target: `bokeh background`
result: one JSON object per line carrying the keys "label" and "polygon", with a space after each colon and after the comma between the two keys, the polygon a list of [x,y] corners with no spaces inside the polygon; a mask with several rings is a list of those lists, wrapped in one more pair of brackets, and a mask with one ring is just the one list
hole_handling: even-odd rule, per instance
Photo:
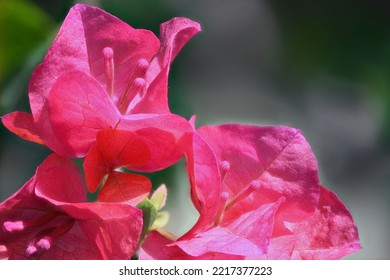
{"label": "bokeh background", "polygon": [[[196,114],[198,125],[232,122],[254,123],[261,125],[286,125],[299,128],[311,144],[319,162],[321,180],[324,185],[336,192],[352,212],[360,233],[363,249],[347,259],[390,259],[390,43],[390,2],[386,0],[367,1],[303,0],[290,1],[274,0],[145,0],[101,0],[97,1],[76,1],[101,7],[137,28],[151,29],[158,35],[159,24],[175,16],[186,16],[201,23],[203,31],[189,42],[174,62],[170,77],[170,103],[172,111],[187,117]],[[0,115],[16,110],[28,111],[27,86],[31,72],[42,59],[66,14],[75,1],[23,0],[0,0]],[[23,185],[34,173],[37,166],[50,152],[44,147],[21,140],[0,126],[0,202],[5,199]],[[197,216],[179,215],[188,210],[195,214],[188,200],[188,182],[185,172],[185,163],[182,161],[167,170],[152,175],[154,187],[166,182],[170,190],[168,208],[172,213],[169,229],[179,234],[190,227]]]}

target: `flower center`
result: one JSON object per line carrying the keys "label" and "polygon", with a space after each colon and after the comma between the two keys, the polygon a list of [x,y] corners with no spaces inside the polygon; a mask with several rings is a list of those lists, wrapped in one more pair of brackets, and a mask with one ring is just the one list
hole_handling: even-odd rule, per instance
{"label": "flower center", "polygon": [[109,47],[105,47],[103,50],[104,64],[104,70],[105,78],[107,86],[107,91],[110,97],[114,100],[121,114],[128,114],[129,110],[138,102],[144,89],[146,84],[145,77],[145,73],[149,66],[149,62],[145,59],[139,59],[130,77],[125,91],[119,98],[119,100],[115,100],[113,99],[118,98],[114,96],[114,76],[115,70],[114,57],[114,53],[113,49]]}
{"label": "flower center", "polygon": [[30,257],[35,257],[45,251],[50,249],[54,240],[68,232],[74,226],[74,219],[71,218],[63,213],[53,211],[34,219],[28,220],[6,221],[3,224],[3,230],[8,233],[13,234],[16,239],[26,239],[24,235],[30,235],[25,252]]}

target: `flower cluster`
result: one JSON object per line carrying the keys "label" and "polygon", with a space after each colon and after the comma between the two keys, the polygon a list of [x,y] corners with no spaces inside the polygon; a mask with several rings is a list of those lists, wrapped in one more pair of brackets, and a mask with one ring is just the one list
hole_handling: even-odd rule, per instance
{"label": "flower cluster", "polygon": [[[232,124],[195,128],[195,118],[188,120],[169,111],[167,94],[170,65],[178,53],[191,37],[200,31],[199,24],[185,18],[175,18],[161,25],[159,39],[149,30],[135,29],[99,8],[78,4],[71,9],[42,63],[33,71],[28,90],[31,112],[13,112],[1,117],[5,127],[22,138],[47,146],[53,153],[38,167],[34,176],[15,194],[0,204],[0,259],[129,259],[135,255],[140,259],[338,259],[360,249],[358,232],[350,213],[335,194],[321,185],[318,176],[317,162],[308,143],[297,129],[280,126],[265,127],[252,125]],[[160,210],[165,204],[167,190],[164,185],[152,193],[152,182],[145,176],[135,172],[154,172],[169,167],[182,157],[186,157],[191,199],[199,214],[199,219],[191,229],[181,237],[177,237],[163,229],[168,215]],[[71,158],[84,158],[83,174],[73,162]],[[97,201],[87,202],[87,191],[98,192]]]}

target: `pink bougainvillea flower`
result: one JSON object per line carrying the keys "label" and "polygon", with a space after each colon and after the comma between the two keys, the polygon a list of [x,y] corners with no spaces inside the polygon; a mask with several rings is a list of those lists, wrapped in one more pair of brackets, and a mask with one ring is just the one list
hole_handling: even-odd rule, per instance
{"label": "pink bougainvillea flower", "polygon": [[141,251],[140,258],[149,259],[159,258],[170,259],[182,258],[191,259],[334,259],[343,257],[360,249],[357,229],[349,212],[336,195],[319,184],[317,162],[309,145],[298,130],[286,127],[263,127],[231,124],[211,127],[202,127],[194,134],[193,149],[187,155],[187,167],[190,179],[192,200],[200,215],[198,221],[188,232],[178,239],[174,239],[162,230],[153,232],[147,237]]}
{"label": "pink bougainvillea flower", "polygon": [[[101,129],[121,127],[128,130],[147,126],[172,133],[175,139],[183,137],[191,129],[185,119],[170,113],[167,100],[167,86],[170,64],[187,41],[200,30],[199,24],[185,18],[175,18],[161,25],[160,32],[160,40],[149,30],[135,29],[99,8],[78,4],[71,9],[44,60],[33,72],[29,87],[29,95],[32,114],[16,112],[3,116],[2,121],[8,129],[25,139],[45,144],[58,154],[69,157],[83,157],[95,141],[96,133]],[[166,123],[167,114],[172,123]],[[170,142],[166,146],[170,146],[174,143]],[[176,126],[171,126],[174,121]]]}
{"label": "pink bougainvillea flower", "polygon": [[[198,221],[186,234],[175,240],[170,240],[171,235],[165,235],[164,231],[153,232],[148,236],[143,245],[140,254],[140,259],[243,259],[248,256],[265,254],[268,246],[267,241],[272,233],[274,215],[281,201],[265,204],[242,215],[238,215],[227,222],[223,222],[225,207],[230,207],[240,200],[230,201],[230,206],[226,205],[229,197],[227,192],[222,191],[222,179],[215,153],[201,135],[194,133],[193,138],[193,147],[187,154],[187,167],[191,185],[191,197],[194,205],[200,214]],[[239,196],[243,196],[242,192]]]}
{"label": "pink bougainvillea flower", "polygon": [[91,203],[86,201],[86,190],[83,184],[83,180],[76,166],[68,160],[53,154],[46,159],[38,168],[34,177],[29,180],[18,192],[0,204],[0,258],[7,259],[129,259],[135,251],[142,228],[142,212],[134,207],[127,204],[100,202]]}

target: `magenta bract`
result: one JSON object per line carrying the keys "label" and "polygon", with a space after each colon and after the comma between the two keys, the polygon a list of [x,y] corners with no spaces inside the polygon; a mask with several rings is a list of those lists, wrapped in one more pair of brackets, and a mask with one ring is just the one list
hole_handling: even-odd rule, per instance
{"label": "magenta bract", "polygon": [[[7,128],[24,139],[46,144],[50,149],[63,156],[72,157],[83,157],[95,140],[96,133],[102,129],[121,127],[130,130],[138,120],[138,126],[146,127],[143,120],[150,114],[164,114],[160,117],[153,115],[153,121],[149,121],[148,126],[165,130],[164,116],[168,114],[182,131],[175,131],[175,136],[180,137],[191,129],[184,118],[170,114],[167,101],[168,75],[171,63],[181,49],[193,35],[200,31],[199,24],[185,18],[175,18],[161,25],[160,40],[149,30],[135,29],[113,16],[98,8],[85,5],[77,4],[69,12],[53,44],[50,48],[43,62],[35,69],[30,80],[29,93],[32,116],[26,113],[15,112],[2,117],[2,121]],[[167,142],[167,147],[173,144]]]}
{"label": "magenta bract", "polygon": [[[170,259],[180,258],[195,259],[204,258],[227,259],[337,259],[361,249],[357,229],[349,212],[336,195],[319,184],[317,162],[309,145],[298,130],[286,127],[265,127],[231,124],[212,127],[202,127],[194,134],[193,149],[187,154],[188,168],[191,185],[192,200],[200,215],[198,222],[185,235],[173,241],[158,232],[152,233],[144,243],[140,257],[147,259],[159,258]],[[161,245],[152,247],[151,242]]]}
{"label": "magenta bract", "polygon": [[7,259],[129,259],[135,251],[142,228],[142,215],[141,211],[127,204],[97,202],[91,203],[86,201],[86,192],[81,175],[75,165],[70,161],[53,154],[46,159],[38,168],[36,174],[15,194],[0,204],[0,248],[2,248],[1,257]]}

